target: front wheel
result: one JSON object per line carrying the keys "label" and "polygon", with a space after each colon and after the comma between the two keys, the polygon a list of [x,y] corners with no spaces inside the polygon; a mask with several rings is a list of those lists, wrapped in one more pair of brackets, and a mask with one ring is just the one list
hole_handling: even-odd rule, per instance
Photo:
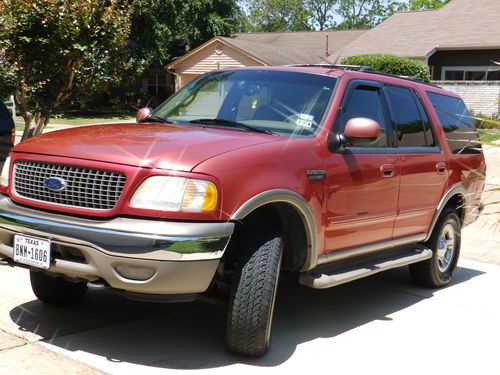
{"label": "front wheel", "polygon": [[71,282],[61,277],[51,277],[40,271],[30,271],[30,277],[32,289],[37,298],[43,302],[52,305],[66,305],[73,304],[80,301],[83,298],[87,291],[87,285],[83,282]]}
{"label": "front wheel", "polygon": [[277,232],[264,230],[263,232],[255,233],[247,247],[238,267],[237,274],[230,301],[226,329],[226,342],[229,350],[237,354],[257,357],[263,355],[267,350],[270,344],[272,319],[279,276],[283,247],[283,239]]}
{"label": "front wheel", "polygon": [[451,281],[454,272],[456,268],[460,252],[461,238],[460,220],[455,210],[450,209],[446,209],[437,222],[433,232],[430,238],[426,244],[433,252],[433,256],[425,261],[410,265],[410,274],[414,281],[421,285],[433,288],[443,287]]}

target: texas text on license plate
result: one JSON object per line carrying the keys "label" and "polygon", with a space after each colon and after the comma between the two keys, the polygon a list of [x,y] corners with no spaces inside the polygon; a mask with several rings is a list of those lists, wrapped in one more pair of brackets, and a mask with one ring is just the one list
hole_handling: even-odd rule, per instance
{"label": "texas text on license plate", "polygon": [[47,269],[50,267],[50,263],[51,241],[46,239],[16,234],[14,237],[13,257],[14,261],[20,263],[43,269]]}

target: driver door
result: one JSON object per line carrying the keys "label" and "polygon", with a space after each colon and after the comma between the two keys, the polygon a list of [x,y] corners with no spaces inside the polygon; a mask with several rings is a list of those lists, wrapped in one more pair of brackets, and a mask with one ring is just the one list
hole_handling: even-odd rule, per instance
{"label": "driver door", "polygon": [[325,237],[325,252],[330,253],[335,251],[363,246],[391,240],[397,211],[398,195],[400,180],[400,168],[397,150],[392,145],[392,132],[387,107],[380,84],[374,81],[354,80],[347,86],[333,131],[342,134],[347,120],[356,117],[363,117],[375,120],[381,127],[381,135],[377,140],[368,145],[359,146],[349,145],[338,151],[330,153],[327,162],[327,213],[327,225]]}

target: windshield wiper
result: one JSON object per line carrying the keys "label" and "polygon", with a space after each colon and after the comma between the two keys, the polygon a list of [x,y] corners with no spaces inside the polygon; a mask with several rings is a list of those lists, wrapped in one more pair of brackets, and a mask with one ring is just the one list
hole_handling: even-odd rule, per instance
{"label": "windshield wiper", "polygon": [[251,126],[244,123],[228,120],[217,118],[200,118],[202,119],[197,119],[189,121],[189,123],[197,124],[210,125],[226,125],[243,129],[250,131],[267,134],[272,135],[277,135],[277,133],[267,129],[263,129]]}
{"label": "windshield wiper", "polygon": [[140,121],[140,123],[149,122],[170,123],[172,123],[171,122],[164,118],[159,116],[153,115],[150,116]]}

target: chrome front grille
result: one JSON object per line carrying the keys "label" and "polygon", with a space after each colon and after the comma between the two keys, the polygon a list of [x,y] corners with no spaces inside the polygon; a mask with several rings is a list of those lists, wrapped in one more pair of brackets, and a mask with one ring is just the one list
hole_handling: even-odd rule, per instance
{"label": "chrome front grille", "polygon": [[[18,161],[14,163],[13,176],[13,188],[16,195],[28,199],[67,206],[103,210],[112,209],[116,204],[124,188],[126,177],[120,173],[96,169],[31,161]],[[50,177],[55,177],[66,181],[65,188],[60,191],[49,190],[44,183]]]}

